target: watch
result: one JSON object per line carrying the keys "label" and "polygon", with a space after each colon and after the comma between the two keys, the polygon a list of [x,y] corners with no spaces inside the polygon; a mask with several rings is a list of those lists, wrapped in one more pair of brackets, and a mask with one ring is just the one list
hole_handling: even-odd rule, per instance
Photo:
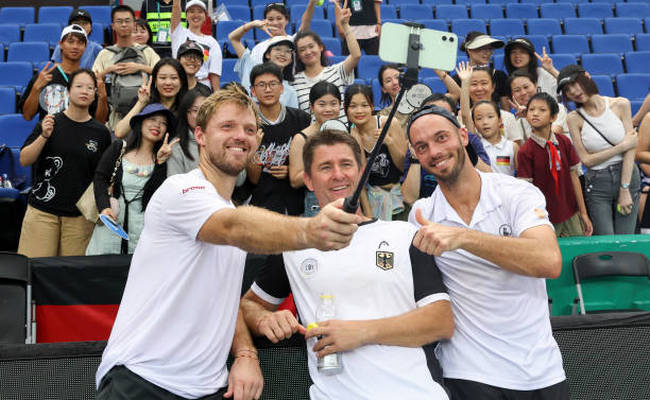
{"label": "watch", "polygon": [[620,186],[622,189],[628,190],[629,188],[629,183],[625,184],[622,183]]}

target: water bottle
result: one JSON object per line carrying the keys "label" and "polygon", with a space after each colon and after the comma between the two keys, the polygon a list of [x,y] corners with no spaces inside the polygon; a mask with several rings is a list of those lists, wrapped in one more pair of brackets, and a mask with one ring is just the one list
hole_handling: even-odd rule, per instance
{"label": "water bottle", "polygon": [[[317,367],[319,372],[325,375],[333,375],[341,372],[342,366],[341,353],[333,353],[317,359]],[[316,311],[316,318],[318,322],[334,319],[336,315],[334,300],[334,296],[329,294],[322,294],[320,297],[320,303]]]}

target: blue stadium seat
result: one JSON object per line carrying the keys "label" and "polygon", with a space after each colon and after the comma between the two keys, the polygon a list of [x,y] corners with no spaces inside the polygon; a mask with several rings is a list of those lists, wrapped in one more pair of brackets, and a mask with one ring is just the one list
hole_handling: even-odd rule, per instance
{"label": "blue stadium seat", "polygon": [[232,5],[228,4],[227,8],[228,12],[233,20],[242,20],[246,22],[251,21],[251,12],[250,7],[242,5]]}
{"label": "blue stadium seat", "polygon": [[348,57],[346,56],[332,56],[334,57],[329,57],[328,64],[329,65],[334,65],[342,62]]}
{"label": "blue stadium seat", "polygon": [[355,84],[366,85],[369,83],[364,79],[358,78],[355,78],[353,83]]}
{"label": "blue stadium seat", "polygon": [[641,106],[643,102],[642,100],[632,100],[633,101],[630,101],[632,110],[631,114],[634,115],[637,113]]}
{"label": "blue stadium seat", "polygon": [[[307,5],[305,4],[298,4],[290,7],[290,13],[291,21],[295,23],[300,24],[303,15],[306,9]],[[324,14],[325,7],[315,7],[314,10],[313,19],[325,19],[325,12]]]}
{"label": "blue stadium seat", "polygon": [[614,76],[623,73],[623,67],[620,55],[608,53],[609,54],[582,54],[582,65],[590,74],[603,75],[609,75]]}
{"label": "blue stadium seat", "polygon": [[592,79],[598,88],[600,94],[605,96],[616,97],[613,84],[612,77],[608,75],[597,75],[591,74]]}
{"label": "blue stadium seat", "polygon": [[104,25],[100,23],[93,23],[92,26],[92,30],[89,39],[96,42],[100,44],[104,44]]}
{"label": "blue stadium seat", "polygon": [[[217,41],[221,50],[223,59],[228,58],[232,58],[236,57],[236,54],[229,40],[227,39],[223,39]],[[252,48],[252,46],[249,46],[246,40],[242,40],[245,47],[253,49]]]}
{"label": "blue stadium seat", "polygon": [[429,18],[433,18],[433,10],[431,5],[419,4],[405,4],[400,6],[400,18],[408,20],[425,19]]}
{"label": "blue stadium seat", "polygon": [[[437,19],[443,19],[449,21],[455,19],[464,19],[468,18],[467,9],[465,5],[453,5],[443,4],[435,6],[435,15]],[[421,17],[417,19],[422,19]]]}
{"label": "blue stadium seat", "polygon": [[400,19],[386,19],[382,18],[382,23],[392,23],[401,24],[405,22],[406,22],[406,20]]}
{"label": "blue stadium seat", "polygon": [[510,3],[506,4],[505,11],[506,18],[517,19],[525,19],[538,18],[539,16],[537,11],[537,7],[533,4]]}
{"label": "blue stadium seat", "polygon": [[616,18],[605,18],[605,30],[607,34],[617,33],[632,34],[643,33],[642,19],[633,17],[620,17]]}
{"label": "blue stadium seat", "polygon": [[315,19],[311,21],[310,28],[313,32],[317,33],[321,38],[328,37],[334,37],[333,31],[333,27],[332,23],[328,20]]}
{"label": "blue stadium seat", "polygon": [[249,3],[248,0],[228,0],[226,5],[228,8],[232,5],[240,6],[244,6],[249,7]]}
{"label": "blue stadium seat", "polygon": [[650,51],[650,33],[641,33],[636,35],[635,36],[636,51]]}
{"label": "blue stadium seat", "polygon": [[545,48],[547,53],[550,53],[550,48],[548,38],[544,35],[526,35],[525,37],[530,40],[533,44],[536,52],[541,55],[543,50],[541,49]]}
{"label": "blue stadium seat", "polygon": [[609,4],[599,3],[587,3],[583,4],[578,4],[578,13],[579,17],[584,18],[595,18],[602,19],[610,17],[613,17],[613,13],[612,8]]}
{"label": "blue stadium seat", "polygon": [[582,35],[552,35],[552,45],[553,53],[574,54],[578,55],[584,53],[590,53],[589,45],[586,37]]}
{"label": "blue stadium seat", "polygon": [[596,34],[603,34],[601,20],[597,18],[566,18],[564,21],[565,34],[587,35]]}
{"label": "blue stadium seat", "polygon": [[20,94],[33,76],[33,67],[31,63],[27,62],[5,62],[0,64],[0,87],[14,87]]}
{"label": "blue stadium seat", "polygon": [[419,19],[414,22],[416,22],[422,24],[426,27],[424,28],[431,29],[441,31],[449,31],[449,27],[446,21],[438,19]]}
{"label": "blue stadium seat", "polygon": [[38,23],[57,23],[63,26],[67,25],[69,17],[73,10],[73,7],[69,6],[40,6],[38,13]]}
{"label": "blue stadium seat", "polygon": [[422,0],[421,3],[424,4],[436,5],[440,5],[444,4],[449,5],[453,4],[453,0]]}
{"label": "blue stadium seat", "polygon": [[[253,7],[253,19],[256,20],[260,20],[264,19],[264,11],[266,7],[265,5],[258,5]],[[332,21],[334,20],[332,16]]]}
{"label": "blue stadium seat", "polygon": [[504,60],[505,56],[504,54],[500,54],[498,55],[494,55],[493,58],[494,69],[499,70],[505,71],[505,65]]}
{"label": "blue stadium seat", "polygon": [[540,14],[541,18],[552,18],[560,20],[564,20],[565,18],[569,18],[576,17],[576,10],[574,5],[569,3],[552,3],[547,3],[540,5]]}
{"label": "blue stadium seat", "polygon": [[555,68],[559,70],[560,70],[564,67],[571,64],[577,64],[576,56],[573,54],[554,54],[550,57],[552,57],[553,63]]}
{"label": "blue stadium seat", "polygon": [[469,6],[477,4],[486,4],[487,2],[487,0],[455,0],[455,4],[463,4]]}
{"label": "blue stadium seat", "polygon": [[[266,7],[266,5],[273,2],[273,0],[250,0],[250,3],[251,7],[263,6]],[[290,1],[288,2],[284,2],[286,3],[290,3]],[[303,3],[307,3],[305,2],[303,1]]]}
{"label": "blue stadium seat", "polygon": [[362,79],[370,80],[377,76],[378,71],[383,62],[378,56],[370,55],[364,55],[360,60],[357,68],[358,72],[358,77]]}
{"label": "blue stadium seat", "polygon": [[25,27],[23,40],[26,42],[41,41],[47,39],[50,47],[54,48],[59,41],[62,28],[58,23],[39,23],[37,24],[26,24]]}
{"label": "blue stadium seat", "polygon": [[541,18],[537,19],[531,19],[527,21],[528,35],[543,35],[548,38],[552,35],[558,35],[562,34],[561,26],[558,19],[550,18]]}
{"label": "blue stadium seat", "polygon": [[0,24],[10,23],[11,24],[18,24],[22,27],[26,24],[35,22],[34,7],[2,7],[0,10]]}
{"label": "blue stadium seat", "polygon": [[642,18],[650,15],[650,6],[646,3],[640,2],[628,3],[616,2],[616,17],[633,17]]}
{"label": "blue stadium seat", "polygon": [[0,87],[0,115],[16,113],[16,90],[12,87]]}
{"label": "blue stadium seat", "polygon": [[0,42],[5,43],[3,44],[8,45],[11,43],[20,41],[20,25],[12,23],[11,24],[5,23],[0,25]]}
{"label": "blue stadium seat", "polygon": [[435,77],[430,77],[422,79],[422,82],[430,88],[431,88],[432,92],[444,93],[448,92],[446,87],[438,77],[437,76]]}
{"label": "blue stadium seat", "polygon": [[378,79],[374,77],[371,81],[371,87],[373,92],[373,96],[374,104],[376,109],[381,109],[384,105],[381,104],[381,96],[382,92],[381,90],[381,86]]}
{"label": "blue stadium seat", "polygon": [[222,68],[222,74],[220,80],[221,84],[232,81],[241,82],[236,72],[234,72],[234,66],[238,59],[223,59]]}
{"label": "blue stadium seat", "polygon": [[419,0],[391,0],[390,3],[391,4],[400,7],[407,4],[420,4]]}
{"label": "blue stadium seat", "polygon": [[511,36],[521,36],[525,35],[525,32],[523,22],[521,19],[494,19],[490,21],[490,34],[510,37]]}
{"label": "blue stadium seat", "polygon": [[106,26],[111,24],[111,6],[83,6],[79,6],[79,8],[87,11],[91,16],[93,23],[100,23]]}
{"label": "blue stadium seat", "polygon": [[5,47],[3,43],[1,41],[0,44],[0,63],[4,62],[5,60]]}
{"label": "blue stadium seat", "polygon": [[0,142],[10,147],[21,147],[24,143],[25,140],[33,130],[38,121],[38,118],[34,118],[30,121],[26,121],[21,114],[9,114],[0,116]]}
{"label": "blue stadium seat", "polygon": [[[509,40],[510,39],[506,37],[501,35],[490,35],[494,38],[502,41],[506,44]],[[493,50],[493,54],[495,55],[500,54],[504,54],[504,52],[505,48],[503,47],[496,49]]]}
{"label": "blue stadium seat", "polygon": [[589,2],[589,0],[556,0],[557,3],[563,3],[578,4],[585,3]]}
{"label": "blue stadium seat", "polygon": [[[385,18],[397,18],[397,10],[395,6],[394,5],[382,4],[380,7],[380,11],[382,20]],[[330,16],[329,13],[329,8],[328,11],[328,17]]]}
{"label": "blue stadium seat", "polygon": [[[218,40],[224,40],[224,39],[228,40],[228,34],[246,22],[239,20],[234,20],[232,21],[220,21],[217,23],[216,30],[217,31],[216,38]],[[244,34],[243,38],[249,40],[254,41],[253,29]]]}
{"label": "blue stadium seat", "polygon": [[495,4],[504,6],[510,2],[512,1],[510,0],[488,0],[488,3],[491,4]]}
{"label": "blue stadium seat", "polygon": [[335,56],[339,56],[342,55],[341,45],[341,41],[337,38],[331,37],[321,37],[321,41],[322,40],[326,50],[328,50],[332,52]]}
{"label": "blue stadium seat", "polygon": [[629,73],[647,73],[650,69],[650,51],[638,51],[634,52],[625,52],[625,59],[626,71]]}
{"label": "blue stadium seat", "polygon": [[538,6],[542,4],[548,0],[520,0],[521,3],[525,3],[537,5]]}
{"label": "blue stadium seat", "polygon": [[458,19],[451,21],[451,31],[456,34],[462,36],[466,36],[468,32],[474,31],[487,32],[485,21],[478,19]]}
{"label": "blue stadium seat", "polygon": [[598,34],[600,35],[592,35],[591,40],[592,49],[593,53],[616,53],[620,55],[625,52],[634,50],[630,36],[626,34],[612,34],[604,35]]}
{"label": "blue stadium seat", "polygon": [[34,64],[39,62],[48,60],[50,57],[50,51],[49,44],[44,41],[40,42],[14,42],[9,45],[7,60],[10,61],[26,61]]}
{"label": "blue stadium seat", "polygon": [[592,3],[605,3],[613,7],[617,0],[591,0]]}
{"label": "blue stadium seat", "polygon": [[503,9],[500,5],[494,4],[473,4],[470,8],[471,17],[475,19],[482,19],[485,21],[492,19],[500,19],[504,18],[504,14]]}
{"label": "blue stadium seat", "polygon": [[631,100],[643,100],[650,91],[650,74],[646,73],[629,73],[627,74],[621,74],[616,77],[618,92],[619,96],[625,97]]}

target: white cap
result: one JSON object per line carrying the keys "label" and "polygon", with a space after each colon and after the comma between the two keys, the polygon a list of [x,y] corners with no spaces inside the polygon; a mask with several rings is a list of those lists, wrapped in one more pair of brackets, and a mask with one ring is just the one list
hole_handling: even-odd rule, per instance
{"label": "white cap", "polygon": [[87,36],[86,32],[82,26],[75,24],[74,24],[64,27],[60,36],[60,40],[63,40],[64,37],[69,34],[72,33],[78,34],[83,36],[85,40],[87,40]]}
{"label": "white cap", "polygon": [[202,0],[190,0],[190,1],[186,3],[185,11],[187,11],[190,7],[195,6],[200,6],[203,10],[207,11],[207,8],[205,4]]}

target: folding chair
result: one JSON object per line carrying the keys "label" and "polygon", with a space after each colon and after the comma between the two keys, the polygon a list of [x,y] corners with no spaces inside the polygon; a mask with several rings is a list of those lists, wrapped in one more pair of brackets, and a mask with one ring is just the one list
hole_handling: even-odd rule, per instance
{"label": "folding chair", "polygon": [[69,17],[73,10],[73,7],[69,6],[40,6],[38,13],[38,23],[58,23],[59,25],[66,26],[68,22]]}
{"label": "folding chair", "polygon": [[[435,6],[435,19],[443,19],[449,21],[455,19],[464,19],[468,18],[467,9],[466,5],[457,5],[441,4]],[[418,17],[418,19],[422,19],[425,15]]]}
{"label": "folding chair", "polygon": [[629,73],[644,73],[648,71],[650,64],[650,51],[638,51],[634,52],[625,52],[625,59],[626,71]]}
{"label": "folding chair", "polygon": [[12,87],[21,93],[24,88],[32,77],[33,75],[33,65],[29,62],[5,62],[0,64],[0,86]]}
{"label": "folding chair", "polygon": [[233,20],[242,20],[247,22],[251,20],[251,11],[249,5],[234,5],[228,4],[227,7],[228,12]]}
{"label": "folding chair", "polygon": [[546,36],[542,35],[526,35],[524,37],[531,41],[533,44],[536,52],[541,55],[543,51],[542,49],[545,48],[547,53],[550,53],[550,48],[549,43]]}
{"label": "folding chair", "polygon": [[415,22],[423,24],[427,29],[432,29],[442,31],[449,31],[449,27],[446,21],[438,19],[417,19],[419,20],[415,20]]}
{"label": "folding chair", "polygon": [[[303,15],[307,7],[307,4],[298,4],[290,7],[290,21],[299,25],[301,21]],[[325,7],[315,7],[314,10],[313,19],[325,19],[325,12],[324,14]]]}
{"label": "folding chair", "polygon": [[631,100],[642,100],[646,97],[650,90],[650,74],[646,73],[630,73],[626,74],[621,74],[617,75],[616,79],[619,96],[625,97]]}
{"label": "folding chair", "polygon": [[587,35],[598,34],[602,34],[603,32],[601,20],[597,18],[583,18],[566,18],[564,21],[565,34]]}
{"label": "folding chair", "polygon": [[7,23],[18,24],[22,27],[26,24],[33,23],[35,22],[34,7],[2,7],[0,10],[0,24]]}
{"label": "folding chair", "polygon": [[223,59],[222,70],[222,74],[220,78],[221,84],[232,81],[236,82],[240,82],[239,76],[237,74],[234,70],[235,63],[237,62],[237,59]]}
{"label": "folding chair", "polygon": [[633,252],[597,252],[580,255],[575,257],[572,262],[574,277],[578,297],[574,302],[574,314],[576,304],[579,304],[581,314],[586,314],[585,301],[583,295],[582,284],[585,280],[602,277],[623,276],[643,276],[650,279],[650,263],[644,254]]}
{"label": "folding chair", "polygon": [[26,121],[21,114],[13,113],[15,114],[0,115],[0,144],[5,144],[9,147],[20,148],[26,139],[31,133],[38,122],[38,118],[34,118],[30,121]]}
{"label": "folding chair", "polygon": [[560,20],[564,20],[565,18],[569,18],[576,17],[576,10],[574,4],[564,3],[552,3],[547,3],[540,5],[540,14],[541,18],[550,18]]}
{"label": "folding chair", "polygon": [[490,21],[490,33],[492,36],[496,35],[509,37],[514,36],[522,36],[526,34],[524,28],[523,21],[520,19],[494,19]]}
{"label": "folding chair", "polygon": [[576,56],[572,54],[553,54],[552,57],[555,68],[559,70],[568,65],[575,64],[577,64]]}
{"label": "folding chair", "polygon": [[322,38],[330,38],[334,37],[333,31],[333,27],[332,23],[328,20],[322,19],[324,20],[317,19],[311,20],[310,30],[316,33]]}
{"label": "folding chair", "polygon": [[474,19],[481,19],[487,21],[493,19],[504,19],[504,14],[503,9],[500,5],[494,4],[473,4],[470,8],[471,17]]}
{"label": "folding chair", "polygon": [[0,115],[11,114],[16,113],[16,92],[15,88],[11,87],[0,87]]}
{"label": "folding chair", "polygon": [[[230,21],[218,21],[216,28],[216,40],[228,40],[229,33],[236,29],[245,23],[245,21],[239,20],[234,20]],[[250,30],[244,34],[243,38],[254,42],[254,35],[253,30]]]}
{"label": "folding chair", "polygon": [[475,31],[485,32],[487,31],[485,22],[482,20],[472,18],[474,19],[459,19],[451,21],[451,31],[456,34],[460,36],[466,36],[468,32]]}
{"label": "folding chair", "polygon": [[543,35],[549,38],[553,35],[561,35],[562,33],[561,26],[558,20],[553,18],[541,18],[539,19],[531,19],[527,21],[528,33],[530,35]]}
{"label": "folding chair", "polygon": [[612,78],[608,75],[597,75],[591,74],[592,79],[596,85],[601,95],[612,97],[616,97],[614,89],[613,84]]}
{"label": "folding chair", "polygon": [[578,14],[582,19],[582,17],[603,19],[614,16],[611,5],[602,3],[587,3],[583,4],[578,4]]}
{"label": "folding chair", "polygon": [[87,6],[84,5],[77,8],[79,8],[87,11],[91,16],[93,23],[100,23],[106,26],[111,24],[111,6]]}
{"label": "folding chair", "polygon": [[600,75],[608,75],[612,77],[619,74],[623,73],[623,67],[620,56],[616,54],[607,53],[605,54],[582,54],[582,67],[591,74]]}
{"label": "folding chair", "polygon": [[617,2],[615,7],[617,17],[637,17],[642,18],[646,16],[650,15],[650,7],[647,3],[639,2],[631,2],[629,3]]}
{"label": "folding chair", "polygon": [[331,51],[333,55],[337,56],[341,56],[342,54],[341,42],[340,39],[332,37],[321,37],[321,39],[325,47],[325,49]]}
{"label": "folding chair", "polygon": [[525,20],[539,17],[537,10],[537,6],[533,4],[510,3],[506,4],[505,11],[506,18],[517,19],[521,19]]}
{"label": "folding chair", "polygon": [[377,56],[371,55],[364,55],[360,60],[357,68],[358,72],[358,77],[362,79],[369,80],[373,78],[377,77],[378,70],[383,63],[381,59]]}
{"label": "folding chair", "polygon": [[8,45],[14,42],[20,42],[20,29],[21,29],[19,24],[11,23],[0,23],[0,41],[6,45]]}
{"label": "folding chair", "polygon": [[[391,4],[392,5],[385,4],[381,4],[380,9],[382,20],[385,18],[391,18],[396,19],[397,17],[397,10],[395,6]],[[329,16],[329,8],[328,10],[328,18]]]}
{"label": "folding chair", "polygon": [[621,55],[625,52],[633,50],[632,42],[630,36],[626,34],[600,34],[596,35],[592,35],[591,39],[592,49],[594,53],[615,53]]}
{"label": "folding chair", "polygon": [[433,10],[431,5],[421,4],[404,4],[400,6],[400,18],[410,20],[422,19],[433,18]]}
{"label": "folding chair", "polygon": [[552,35],[552,45],[554,53],[573,54],[577,54],[577,55],[590,52],[589,45],[586,37],[582,35]]}
{"label": "folding chair", "polygon": [[633,35],[639,33],[643,33],[642,18],[626,17],[619,17],[615,18],[605,18],[605,30],[607,34],[617,33]]}
{"label": "folding chair", "polygon": [[37,24],[26,24],[23,38],[24,42],[32,42],[41,41],[45,39],[48,41],[50,47],[54,48],[59,41],[62,28],[58,23],[39,23]]}
{"label": "folding chair", "polygon": [[31,277],[29,259],[21,254],[5,252],[0,252],[0,321],[0,344],[25,344],[34,343],[32,333]]}
{"label": "folding chair", "polygon": [[650,51],[650,33],[640,33],[636,35],[635,36],[635,40],[636,50],[639,51]]}

